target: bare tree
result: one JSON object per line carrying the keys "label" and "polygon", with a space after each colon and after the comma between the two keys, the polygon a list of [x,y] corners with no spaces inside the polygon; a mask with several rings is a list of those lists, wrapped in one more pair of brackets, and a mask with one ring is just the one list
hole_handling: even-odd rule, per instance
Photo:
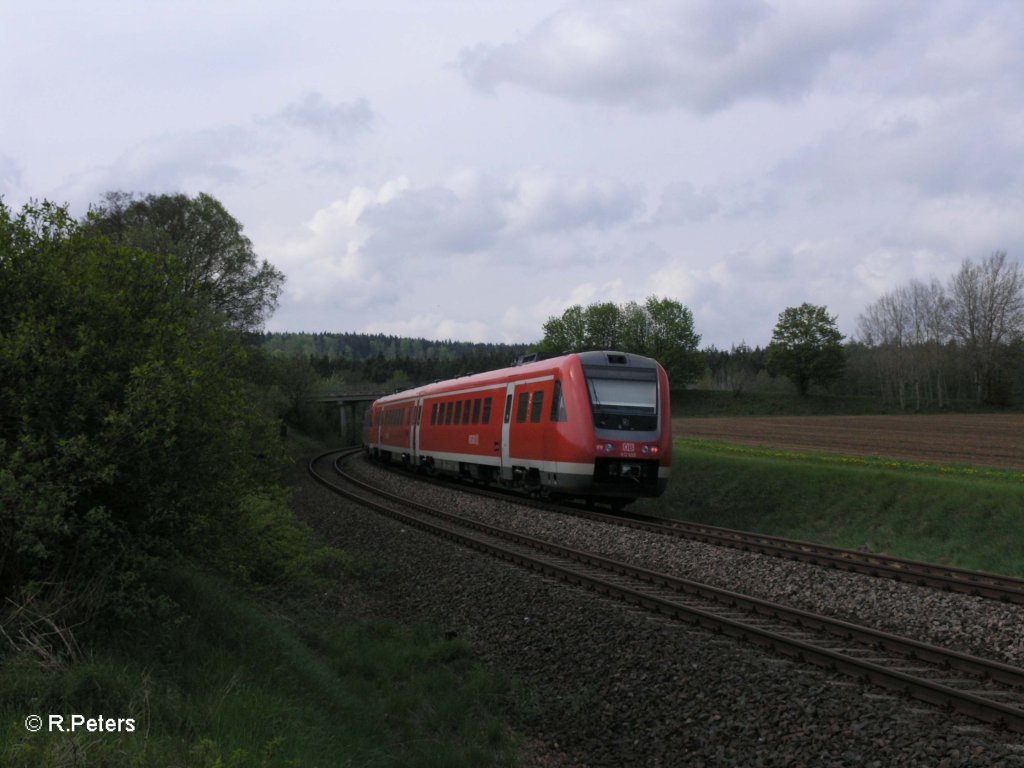
{"label": "bare tree", "polygon": [[999,378],[999,357],[1009,344],[1024,335],[1024,279],[1018,263],[1007,263],[1006,251],[997,251],[978,265],[965,260],[959,272],[952,278],[949,291],[950,301],[950,326],[953,334],[968,355],[977,402],[995,399],[993,389]]}
{"label": "bare tree", "polygon": [[[929,284],[913,281],[910,288],[911,292],[914,323],[914,339],[917,346],[918,368],[924,373],[923,382],[926,389],[925,398],[930,400],[933,393],[939,407],[945,406],[944,352],[949,336],[949,301],[944,290],[939,282],[933,278]],[[920,389],[917,390],[919,408],[920,406]]]}
{"label": "bare tree", "polygon": [[892,397],[898,401],[900,408],[905,408],[906,383],[909,377],[909,351],[907,345],[907,330],[910,323],[908,306],[903,299],[907,289],[900,288],[885,294],[866,309],[859,319],[860,330],[864,343],[876,349],[880,386],[884,397]]}
{"label": "bare tree", "polygon": [[942,408],[945,398],[942,354],[948,336],[947,325],[948,302],[940,284],[933,279],[930,284],[913,281],[882,296],[859,317],[862,340],[875,351],[882,394],[897,401],[905,409],[907,396],[912,395],[917,409],[934,398]]}

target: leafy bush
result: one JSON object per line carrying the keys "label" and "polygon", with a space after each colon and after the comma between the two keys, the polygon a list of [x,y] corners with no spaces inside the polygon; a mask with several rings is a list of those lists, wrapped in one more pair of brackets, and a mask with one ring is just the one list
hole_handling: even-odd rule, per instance
{"label": "leafy bush", "polygon": [[245,494],[238,505],[237,538],[225,546],[220,558],[234,575],[257,585],[288,591],[315,588],[323,583],[325,574],[335,575],[348,570],[351,564],[350,558],[338,549],[318,545],[310,529],[298,521],[288,506],[287,492],[280,489],[265,489]]}
{"label": "leafy bush", "polygon": [[238,535],[238,498],[276,481],[283,459],[277,427],[257,409],[253,386],[244,378],[249,354],[220,318],[182,289],[185,277],[175,258],[114,245],[94,227],[73,222],[65,209],[48,203],[27,205],[17,217],[0,202],[0,593],[10,597],[31,583],[96,578],[108,586],[104,610],[125,614],[148,609],[155,597],[149,591],[150,576],[170,555],[211,553],[221,539]]}

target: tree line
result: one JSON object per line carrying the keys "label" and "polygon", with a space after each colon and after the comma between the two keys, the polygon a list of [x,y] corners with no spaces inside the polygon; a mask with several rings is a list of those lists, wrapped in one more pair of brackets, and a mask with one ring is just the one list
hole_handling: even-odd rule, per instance
{"label": "tree line", "polygon": [[1007,406],[1022,391],[1024,367],[1024,276],[1018,263],[1008,262],[1006,252],[998,251],[979,263],[965,261],[944,287],[935,277],[929,282],[912,281],[885,294],[866,309],[859,319],[861,342],[870,352],[877,381],[874,388],[886,398],[904,407],[936,404],[942,408],[951,397],[968,389],[973,401]]}
{"label": "tree line", "polygon": [[529,349],[527,344],[478,343],[447,340],[437,341],[380,334],[338,333],[301,333],[281,332],[260,334],[260,343],[263,350],[277,359],[301,359],[307,361],[310,369],[328,388],[338,391],[361,391],[378,388],[395,389],[508,366]]}
{"label": "tree line", "polygon": [[651,296],[642,303],[574,305],[543,323],[543,339],[532,345],[475,344],[363,334],[264,334],[263,347],[276,355],[301,355],[319,377],[342,387],[381,386],[400,388],[472,372],[506,366],[526,349],[550,354],[593,349],[616,349],[652,357],[664,364],[673,387],[752,392],[791,388],[803,396],[813,391],[875,398],[898,408],[947,408],[952,402],[1008,406],[1024,396],[1024,274],[1000,251],[977,263],[966,259],[945,287],[936,279],[899,286],[870,305],[859,318],[859,332],[854,338],[844,339],[827,307],[808,303],[784,309],[778,317],[770,342],[763,348],[741,343],[725,351],[712,346],[701,349],[690,310],[674,299]]}

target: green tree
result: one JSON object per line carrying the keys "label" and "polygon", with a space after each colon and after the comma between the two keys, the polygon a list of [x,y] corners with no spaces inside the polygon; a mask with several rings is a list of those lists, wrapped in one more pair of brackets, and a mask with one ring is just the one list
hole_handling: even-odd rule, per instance
{"label": "green tree", "polygon": [[680,389],[699,378],[704,369],[704,356],[697,350],[701,337],[695,332],[692,312],[677,301],[649,296],[642,307],[631,301],[623,311],[623,327],[620,343],[620,349],[654,358],[664,366],[673,387]]}
{"label": "green tree", "polygon": [[587,338],[585,316],[583,307],[577,304],[566,309],[560,317],[549,317],[543,326],[544,337],[536,349],[543,352],[559,353],[581,351],[586,348]]}
{"label": "green tree", "polygon": [[544,338],[536,347],[537,351],[552,352],[583,351],[597,349],[615,349],[655,358],[664,366],[674,387],[682,387],[698,378],[704,367],[703,357],[698,350],[700,336],[695,332],[692,311],[676,301],[651,295],[642,306],[633,301],[621,307],[609,302],[592,304],[585,308],[579,305],[570,306],[560,317],[550,317],[544,325]]}
{"label": "green tree", "polygon": [[238,344],[237,334],[211,324],[209,311],[193,302],[182,288],[191,276],[174,257],[116,245],[93,226],[77,224],[63,208],[47,203],[28,205],[15,217],[0,201],[0,594],[8,595],[33,580],[97,578],[106,582],[107,605],[126,608],[148,598],[145,583],[162,559],[173,553],[198,554],[215,551],[221,541],[235,539],[240,498],[272,481],[278,448],[277,430],[256,407],[252,388],[244,376],[248,352]]}
{"label": "green tree", "polygon": [[257,331],[276,307],[285,276],[264,260],[260,262],[249,239],[243,234],[241,224],[212,196],[202,193],[193,198],[180,194],[149,195],[140,199],[123,192],[108,192],[101,203],[91,210],[87,221],[117,244],[134,247],[150,253],[175,256],[181,273],[180,289],[185,296],[212,310],[226,320],[227,325],[235,330]]}
{"label": "green tree", "polygon": [[584,349],[615,349],[621,332],[622,316],[622,311],[617,305],[611,302],[589,304],[583,312],[584,326]]}
{"label": "green tree", "polygon": [[779,316],[768,350],[768,369],[772,376],[781,374],[792,381],[802,397],[806,395],[811,384],[827,387],[841,376],[845,365],[845,358],[842,344],[843,338],[836,325],[836,317],[829,316],[826,307],[805,303],[797,307],[786,308]]}

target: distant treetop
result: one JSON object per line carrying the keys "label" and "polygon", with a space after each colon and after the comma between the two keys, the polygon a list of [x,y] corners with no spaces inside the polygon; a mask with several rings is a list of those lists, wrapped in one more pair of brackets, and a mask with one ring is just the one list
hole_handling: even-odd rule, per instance
{"label": "distant treetop", "polygon": [[208,194],[200,193],[194,199],[182,194],[149,195],[137,199],[132,193],[107,192],[101,203],[92,207],[86,221],[96,227],[116,244],[138,248],[149,253],[174,256],[182,266],[186,277],[183,289],[185,295],[224,318],[229,327],[242,331],[259,331],[275,309],[285,276],[265,260],[260,262],[249,239],[242,233],[242,225],[228,213],[221,203]]}

